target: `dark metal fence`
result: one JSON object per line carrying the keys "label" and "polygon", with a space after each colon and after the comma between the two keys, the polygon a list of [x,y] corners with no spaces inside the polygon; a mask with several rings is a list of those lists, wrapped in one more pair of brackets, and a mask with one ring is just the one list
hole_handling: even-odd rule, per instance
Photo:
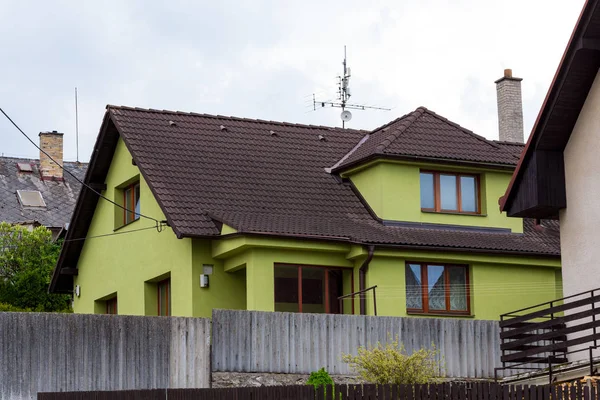
{"label": "dark metal fence", "polygon": [[512,386],[489,383],[468,383],[458,384],[444,383],[427,385],[336,385],[316,390],[311,386],[285,386],[212,389],[177,389],[93,392],[49,393],[38,393],[38,400],[181,400],[367,400],[513,400],[517,399],[554,400],[600,400],[596,386],[578,385],[564,388],[560,386]]}
{"label": "dark metal fence", "polygon": [[[565,363],[568,361],[567,355],[583,351],[589,351],[590,375],[594,374],[592,350],[597,348],[600,337],[600,288],[529,307],[509,313],[501,315],[500,327],[501,349],[502,354],[501,359],[503,367],[496,369],[541,369],[546,368],[552,383],[553,365]],[[542,364],[541,368],[523,367],[527,364]]]}

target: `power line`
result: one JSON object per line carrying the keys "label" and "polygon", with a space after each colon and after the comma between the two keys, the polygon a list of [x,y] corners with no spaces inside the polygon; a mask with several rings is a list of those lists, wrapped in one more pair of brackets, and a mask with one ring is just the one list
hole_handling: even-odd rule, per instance
{"label": "power line", "polygon": [[[115,232],[107,234],[85,237],[80,238],[68,239],[63,240],[63,242],[68,242],[81,241],[90,239],[101,238],[112,236],[125,234],[137,232],[152,229],[156,229],[156,226],[152,226],[150,227],[140,228],[138,229],[120,232]],[[162,228],[158,231],[158,232],[162,232]]]}
{"label": "power line", "polygon": [[97,195],[101,198],[126,211],[147,219],[154,221],[156,224],[155,229],[156,227],[157,231],[162,224],[159,220],[134,211],[127,208],[104,196],[93,188],[86,184],[71,172],[62,165],[55,160],[45,151],[41,148],[19,127],[7,114],[0,106],[0,111],[23,136],[41,152],[45,155],[52,161],[56,164],[65,172],[72,176],[74,179]]}

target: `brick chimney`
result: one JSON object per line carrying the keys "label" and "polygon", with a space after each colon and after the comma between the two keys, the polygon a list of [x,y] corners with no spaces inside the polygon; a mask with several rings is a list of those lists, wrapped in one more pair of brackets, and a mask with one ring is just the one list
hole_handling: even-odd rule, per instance
{"label": "brick chimney", "polygon": [[524,143],[522,98],[521,89],[521,78],[512,77],[512,69],[505,69],[503,77],[495,81],[496,84],[499,128],[499,140],[503,141]]}
{"label": "brick chimney", "polygon": [[[40,173],[43,180],[63,180],[63,172],[62,168],[63,162],[63,134],[56,131],[39,133],[40,141],[40,148],[44,151],[40,151]],[[44,152],[45,152],[60,165],[60,166],[53,162]]]}

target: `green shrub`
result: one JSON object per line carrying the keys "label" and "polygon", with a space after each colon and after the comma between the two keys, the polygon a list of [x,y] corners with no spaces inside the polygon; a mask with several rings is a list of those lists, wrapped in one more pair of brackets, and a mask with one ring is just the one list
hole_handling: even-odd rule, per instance
{"label": "green shrub", "polygon": [[319,370],[311,373],[307,382],[307,385],[313,385],[317,389],[322,386],[329,386],[334,384],[333,380],[325,369],[324,367]]}
{"label": "green shrub", "polygon": [[10,304],[2,303],[0,303],[0,312],[30,312],[33,310],[26,308],[22,308],[14,306]]}
{"label": "green shrub", "polygon": [[419,384],[434,383],[439,381],[439,375],[444,372],[442,362],[438,360],[439,350],[438,352],[433,344],[431,349],[422,348],[412,354],[408,355],[403,344],[399,343],[397,336],[394,340],[383,345],[379,343],[373,348],[360,347],[356,356],[344,354],[341,359],[366,382],[377,384]]}

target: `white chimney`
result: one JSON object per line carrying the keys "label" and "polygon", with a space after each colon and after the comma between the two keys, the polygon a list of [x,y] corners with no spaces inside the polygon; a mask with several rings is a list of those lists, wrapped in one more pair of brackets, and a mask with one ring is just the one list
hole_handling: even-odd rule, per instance
{"label": "white chimney", "polygon": [[524,143],[523,115],[521,85],[522,78],[512,77],[512,69],[505,69],[503,77],[495,81],[497,92],[498,118],[499,124],[499,137],[500,141]]}

